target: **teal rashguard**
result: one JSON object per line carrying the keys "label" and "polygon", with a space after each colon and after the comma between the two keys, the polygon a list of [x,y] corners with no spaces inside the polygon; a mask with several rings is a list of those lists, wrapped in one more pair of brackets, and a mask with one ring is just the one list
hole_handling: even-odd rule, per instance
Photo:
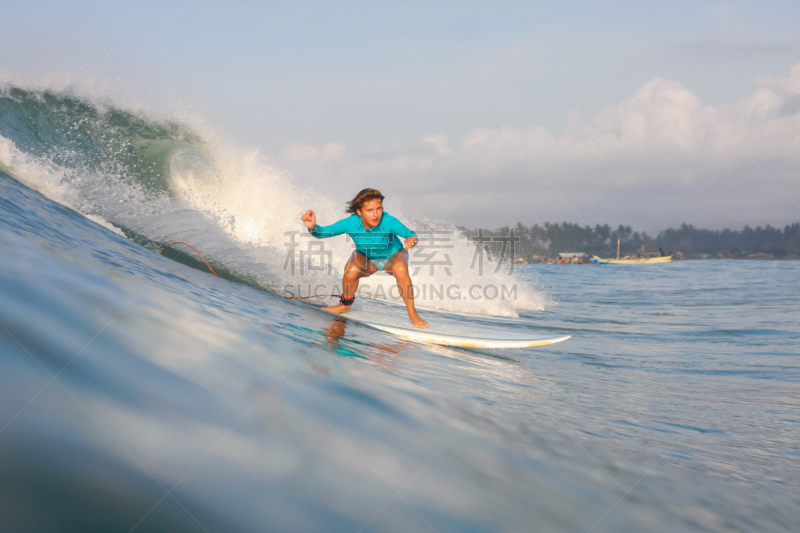
{"label": "teal rashguard", "polygon": [[308,230],[311,234],[318,238],[332,237],[346,233],[352,238],[356,246],[356,250],[371,260],[378,261],[385,263],[391,256],[403,247],[398,237],[405,239],[411,237],[417,237],[416,233],[408,228],[396,218],[384,212],[378,225],[370,229],[365,229],[359,215],[353,214],[329,226],[323,226],[317,225],[314,230]]}

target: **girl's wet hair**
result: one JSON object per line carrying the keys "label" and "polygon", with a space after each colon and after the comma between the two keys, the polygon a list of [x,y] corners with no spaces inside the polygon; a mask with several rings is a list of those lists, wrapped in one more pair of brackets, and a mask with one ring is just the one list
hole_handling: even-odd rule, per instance
{"label": "girl's wet hair", "polygon": [[360,191],[348,204],[346,211],[347,213],[356,214],[356,211],[362,207],[364,203],[373,200],[383,200],[385,197],[376,189],[367,188]]}

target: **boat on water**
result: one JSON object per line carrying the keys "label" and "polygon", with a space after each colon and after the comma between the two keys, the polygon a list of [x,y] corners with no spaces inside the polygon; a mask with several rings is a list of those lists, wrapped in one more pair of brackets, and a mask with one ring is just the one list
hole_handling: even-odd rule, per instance
{"label": "boat on water", "polygon": [[593,256],[592,261],[595,264],[640,264],[663,263],[673,261],[673,255],[664,255],[662,249],[652,245],[644,245],[638,253],[630,256],[620,258],[620,240],[618,240],[617,247],[617,259],[610,258],[608,259]]}
{"label": "boat on water", "polygon": [[668,256],[650,257],[620,258],[621,259],[607,259],[593,256],[592,262],[596,264],[645,264],[669,262],[673,260],[673,255]]}

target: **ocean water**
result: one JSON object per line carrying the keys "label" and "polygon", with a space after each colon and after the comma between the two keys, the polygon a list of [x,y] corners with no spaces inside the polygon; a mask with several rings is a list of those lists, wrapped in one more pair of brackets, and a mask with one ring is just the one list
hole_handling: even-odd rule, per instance
{"label": "ocean water", "polygon": [[[330,244],[333,271],[288,272],[286,240],[309,204],[332,220],[337,207],[301,187],[254,152],[233,146],[193,121],[161,120],[69,94],[5,87],[0,100],[0,531],[424,531],[445,532],[522,531],[794,531],[800,521],[800,264],[796,262],[702,261],[643,266],[531,265],[477,275],[469,242],[453,245],[451,274],[419,272],[417,284],[516,286],[515,299],[455,298],[421,302],[423,317],[458,311],[465,324],[492,324],[573,338],[550,347],[496,351],[453,349],[412,343],[357,324],[339,321],[312,303],[283,300],[286,285],[334,281],[351,245],[343,241]],[[178,239],[199,247],[222,277],[214,277],[189,251],[162,257],[159,248]],[[391,279],[371,279],[373,295]]]}

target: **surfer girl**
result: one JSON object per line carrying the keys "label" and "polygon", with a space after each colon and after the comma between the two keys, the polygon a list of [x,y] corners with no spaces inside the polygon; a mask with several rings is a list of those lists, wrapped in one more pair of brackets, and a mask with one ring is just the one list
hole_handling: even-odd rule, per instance
{"label": "surfer girl", "polygon": [[[328,238],[346,233],[353,239],[356,248],[345,266],[342,284],[342,294],[339,305],[328,306],[324,309],[336,313],[346,313],[353,303],[360,279],[371,275],[382,270],[395,277],[400,295],[406,305],[409,317],[417,328],[425,329],[429,325],[418,314],[415,308],[413,288],[408,267],[408,251],[418,243],[417,235],[396,218],[383,210],[382,202],[385,197],[377,190],[368,188],[361,191],[349,202],[346,211],[351,215],[329,226],[317,226],[316,216],[313,210],[309,210],[300,217],[310,233],[317,238]],[[399,238],[406,239],[403,244]]]}

